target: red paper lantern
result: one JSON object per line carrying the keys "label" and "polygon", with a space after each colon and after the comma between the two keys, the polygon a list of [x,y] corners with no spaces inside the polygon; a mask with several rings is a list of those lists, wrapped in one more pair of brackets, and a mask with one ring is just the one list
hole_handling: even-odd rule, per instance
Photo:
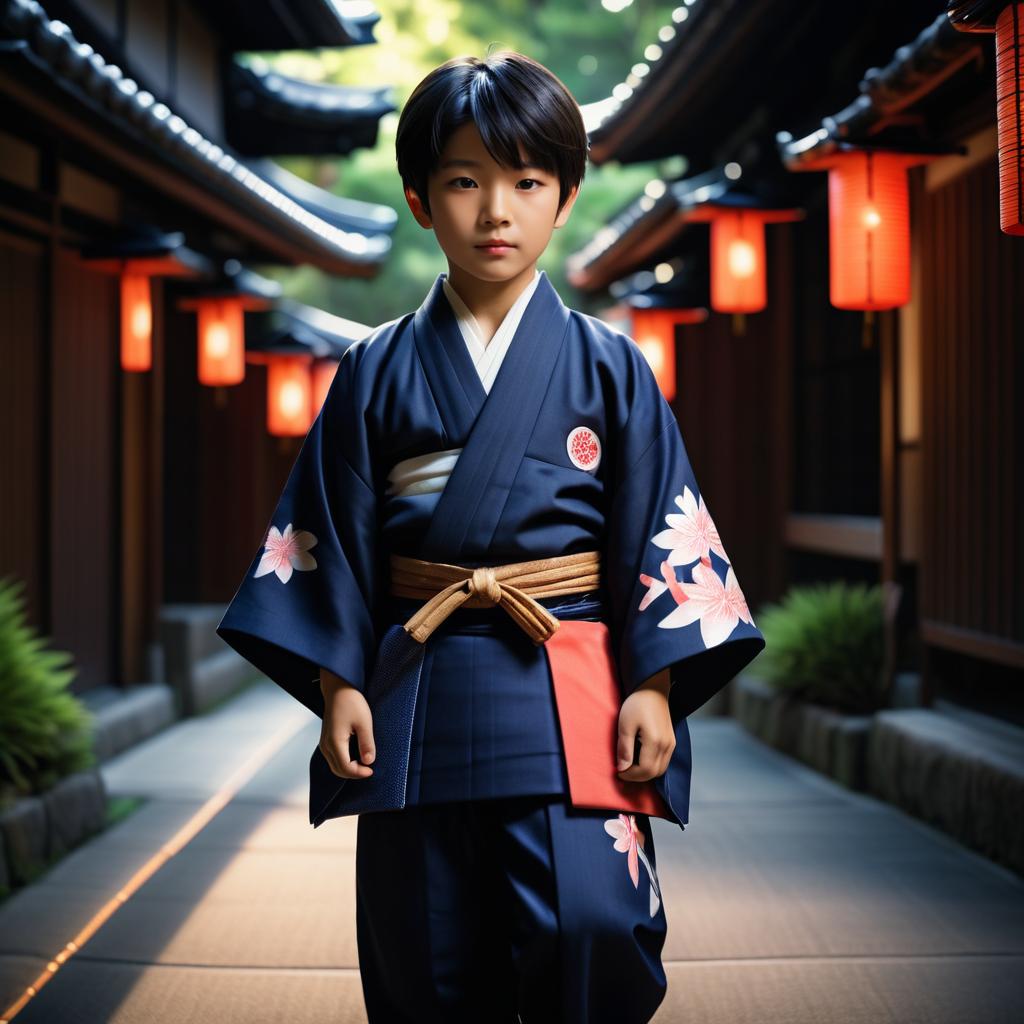
{"label": "red paper lantern", "polygon": [[711,307],[720,312],[747,313],[761,311],[766,305],[765,236],[764,221],[753,210],[720,210],[711,221],[710,253],[711,265]]}
{"label": "red paper lantern", "polygon": [[902,153],[863,151],[849,151],[836,154],[832,157],[828,182],[830,236],[830,300],[836,308],[854,310],[884,310],[902,306],[910,300],[910,226],[907,169],[920,158]]}
{"label": "red paper lantern", "polygon": [[276,436],[304,436],[309,430],[314,418],[312,414],[312,384],[309,355],[287,355],[271,354],[268,359],[267,400],[267,429],[270,434]]}
{"label": "red paper lantern", "polygon": [[121,333],[120,360],[122,370],[136,372],[148,371],[152,364],[152,328],[153,320],[150,279],[146,274],[126,270],[120,276],[120,293]]}
{"label": "red paper lantern", "polygon": [[704,322],[707,316],[706,310],[699,308],[631,308],[632,319],[632,336],[650,365],[665,399],[672,402],[676,394],[676,369],[675,326],[681,324]]}
{"label": "red paper lantern", "polygon": [[243,381],[245,373],[244,320],[244,299],[238,296],[201,298],[196,303],[198,318],[198,377],[201,384],[209,386],[234,385]]}
{"label": "red paper lantern", "polygon": [[801,220],[804,214],[801,209],[773,209],[757,207],[729,206],[708,201],[686,211],[684,217],[687,222],[710,221],[710,254],[711,272],[710,303],[713,310],[725,313],[748,313],[761,311],[766,305],[765,224]]}
{"label": "red paper lantern", "polygon": [[333,359],[320,359],[315,362],[313,368],[313,406],[311,419],[314,420],[319,413],[336,373],[339,362]]}
{"label": "red paper lantern", "polygon": [[1024,235],[1024,140],[1021,129],[1024,116],[1024,3],[1007,4],[997,17],[995,26],[996,46],[996,81],[998,150],[1000,205],[1000,227],[1005,234]]}

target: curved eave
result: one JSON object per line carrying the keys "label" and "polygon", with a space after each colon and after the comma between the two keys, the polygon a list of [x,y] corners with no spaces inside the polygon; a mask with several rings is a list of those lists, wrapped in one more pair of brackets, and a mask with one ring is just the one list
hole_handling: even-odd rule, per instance
{"label": "curved eave", "polygon": [[84,43],[79,43],[65,24],[47,19],[41,7],[9,0],[0,10],[0,27],[17,38],[0,41],[0,93],[62,132],[69,141],[85,145],[120,167],[134,180],[144,180],[159,192],[172,194],[252,242],[268,259],[293,264],[308,263],[348,276],[373,276],[390,249],[391,239],[383,234],[368,235],[344,229],[316,214],[245,165],[231,152],[206,137]]}
{"label": "curved eave", "polygon": [[757,211],[764,222],[783,222],[801,219],[804,211],[793,207],[791,197],[770,181],[758,181],[745,190],[736,181],[726,177],[722,169],[716,169],[671,183],[656,201],[644,195],[635,200],[602,229],[586,247],[568,258],[569,283],[583,290],[592,291],[606,286],[630,271],[648,264],[666,248],[688,225],[711,220],[717,211],[730,208]]}
{"label": "curved eave", "polygon": [[312,83],[279,74],[260,60],[246,67],[236,61],[231,65],[225,99],[226,139],[242,154],[257,156],[280,155],[345,155],[359,148],[372,148],[377,142],[380,117],[397,109],[389,86],[359,87]]}
{"label": "curved eave", "polygon": [[397,224],[399,214],[391,207],[341,196],[321,188],[290,172],[273,160],[265,158],[246,161],[252,170],[321,218],[341,229],[370,236],[392,233]]}
{"label": "curved eave", "polygon": [[339,358],[348,347],[372,332],[371,327],[286,298],[279,298],[268,310],[246,313],[247,351],[255,352],[280,351],[293,346],[296,351],[306,350],[318,358],[325,357]]}
{"label": "curved eave", "polygon": [[282,298],[277,305],[279,313],[293,322],[315,332],[335,345],[345,347],[368,336],[375,329],[370,326],[288,298]]}
{"label": "curved eave", "polygon": [[750,27],[765,16],[762,5],[744,3],[740,0],[718,0],[714,3],[705,1],[690,8],[687,20],[676,27],[676,36],[661,48],[663,54],[624,102],[599,101],[608,104],[608,115],[589,131],[591,161],[598,165],[613,159],[628,163],[664,157],[665,138],[678,139],[678,112],[690,106],[693,98],[713,92],[713,77],[721,71],[719,60],[721,54],[729,49],[728,39],[747,39],[747,45],[754,45],[755,35]]}
{"label": "curved eave", "polygon": [[595,291],[605,286],[660,250],[677,235],[683,225],[682,212],[671,191],[649,206],[643,202],[643,197],[635,201],[595,235],[585,247],[570,256],[567,261],[568,280],[573,286],[585,291]]}
{"label": "curved eave", "polygon": [[[812,169],[834,153],[851,148],[898,148],[905,152],[937,155],[958,150],[932,145],[922,145],[916,136],[884,143],[879,134],[893,121],[924,100],[963,67],[976,61],[980,41],[957,29],[944,12],[935,18],[909,44],[899,47],[890,62],[883,67],[868,69],[861,81],[857,98],[845,108],[823,119],[817,129],[796,139],[787,130],[777,133],[776,142],[780,157],[788,170]],[[858,139],[866,141],[864,146],[856,145]]]}
{"label": "curved eave", "polygon": [[298,3],[269,2],[265,0],[219,0],[206,6],[204,12],[217,27],[221,36],[233,51],[271,51],[364,45],[374,43],[374,27],[380,19],[380,13],[367,2],[354,3],[341,0],[304,0]]}
{"label": "curved eave", "polygon": [[669,282],[657,282],[653,272],[646,271],[630,274],[611,283],[608,289],[610,295],[629,309],[699,309],[709,305],[709,271],[705,249],[699,259],[692,256],[672,261],[676,273]]}
{"label": "curved eave", "polygon": [[572,285],[586,291],[593,291],[606,286],[633,268],[640,266],[674,239],[686,224],[688,211],[696,204],[723,197],[731,183],[716,169],[696,176],[671,183],[659,198],[653,199],[646,195],[638,197],[611,219],[586,246],[571,255],[567,261],[568,279]]}

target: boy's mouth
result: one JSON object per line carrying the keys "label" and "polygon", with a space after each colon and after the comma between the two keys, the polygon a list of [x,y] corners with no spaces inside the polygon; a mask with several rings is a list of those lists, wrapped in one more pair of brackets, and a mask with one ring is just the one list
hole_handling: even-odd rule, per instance
{"label": "boy's mouth", "polygon": [[479,250],[487,254],[500,255],[512,251],[516,246],[502,239],[491,239],[484,243],[474,246]]}

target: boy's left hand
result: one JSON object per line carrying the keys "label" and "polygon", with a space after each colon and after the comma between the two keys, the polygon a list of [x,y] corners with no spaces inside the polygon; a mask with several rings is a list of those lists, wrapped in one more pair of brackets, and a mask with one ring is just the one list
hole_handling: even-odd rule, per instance
{"label": "boy's left hand", "polygon": [[[625,781],[645,781],[664,774],[669,765],[676,743],[669,707],[668,696],[670,685],[669,669],[665,669],[638,686],[623,702],[619,712],[617,751],[618,777]],[[640,740],[639,763],[633,764],[636,739]]]}

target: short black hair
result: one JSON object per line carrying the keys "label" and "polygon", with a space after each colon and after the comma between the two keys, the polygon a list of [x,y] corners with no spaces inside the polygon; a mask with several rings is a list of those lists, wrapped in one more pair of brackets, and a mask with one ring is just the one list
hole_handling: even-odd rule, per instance
{"label": "short black hair", "polygon": [[397,129],[396,158],[403,185],[415,191],[429,215],[427,180],[438,166],[440,155],[451,134],[465,123],[474,122],[489,153],[503,167],[523,168],[520,149],[528,156],[528,162],[558,176],[560,183],[559,210],[584,177],[589,143],[580,108],[562,81],[540,63],[518,52],[503,50],[483,58],[463,56],[450,59],[429,73],[414,89],[402,111]]}

